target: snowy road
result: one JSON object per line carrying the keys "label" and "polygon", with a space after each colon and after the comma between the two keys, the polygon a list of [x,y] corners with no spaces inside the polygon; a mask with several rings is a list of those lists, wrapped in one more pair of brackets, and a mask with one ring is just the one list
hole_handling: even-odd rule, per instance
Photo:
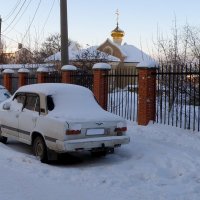
{"label": "snowy road", "polygon": [[25,145],[12,141],[7,145],[0,144],[0,200],[63,200],[67,199],[84,200],[98,200],[102,199],[115,200],[187,200],[199,200],[200,192],[200,134],[187,131],[180,129],[156,124],[152,124],[146,127],[137,126],[134,124],[130,124],[129,129],[129,134],[131,137],[131,143],[116,150],[115,154],[106,156],[106,157],[97,159],[93,158],[88,154],[83,154],[76,157],[70,157],[70,161],[63,161],[69,156],[66,156],[58,162],[51,165],[41,164],[31,153],[30,148]]}

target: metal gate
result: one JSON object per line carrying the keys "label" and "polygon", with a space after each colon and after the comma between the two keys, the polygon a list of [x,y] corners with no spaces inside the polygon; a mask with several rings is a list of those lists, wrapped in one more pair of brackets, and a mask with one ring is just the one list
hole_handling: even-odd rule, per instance
{"label": "metal gate", "polygon": [[107,110],[110,112],[120,116],[128,120],[137,121],[138,95],[138,75],[135,68],[131,68],[133,69],[114,69],[109,72],[108,75],[104,75],[107,77],[108,89],[108,95]]}

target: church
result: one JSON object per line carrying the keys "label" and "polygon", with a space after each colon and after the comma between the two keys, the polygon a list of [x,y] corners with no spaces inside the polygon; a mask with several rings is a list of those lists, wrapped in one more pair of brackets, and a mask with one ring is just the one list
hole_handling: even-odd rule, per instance
{"label": "church", "polygon": [[118,69],[127,68],[134,68],[139,64],[145,63],[146,64],[154,62],[152,58],[141,50],[134,46],[135,45],[130,45],[126,43],[123,43],[123,39],[125,35],[125,33],[121,28],[120,30],[118,19],[118,17],[119,15],[117,11],[117,24],[115,29],[111,31],[111,35],[112,39],[111,41],[109,38],[97,47],[97,50],[101,51],[118,58],[120,61],[118,65],[112,66],[112,68],[120,68]]}

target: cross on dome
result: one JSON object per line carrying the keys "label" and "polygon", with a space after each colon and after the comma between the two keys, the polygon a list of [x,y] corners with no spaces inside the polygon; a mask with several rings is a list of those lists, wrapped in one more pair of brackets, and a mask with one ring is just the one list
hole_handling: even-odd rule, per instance
{"label": "cross on dome", "polygon": [[122,41],[123,38],[125,34],[124,31],[119,28],[119,10],[117,9],[115,13],[116,15],[117,26],[111,33],[112,39],[113,37],[113,42],[114,42],[119,45],[121,45]]}
{"label": "cross on dome", "polygon": [[116,13],[116,17],[117,25],[118,27],[119,19],[119,14],[120,16],[119,11],[117,8],[115,15]]}

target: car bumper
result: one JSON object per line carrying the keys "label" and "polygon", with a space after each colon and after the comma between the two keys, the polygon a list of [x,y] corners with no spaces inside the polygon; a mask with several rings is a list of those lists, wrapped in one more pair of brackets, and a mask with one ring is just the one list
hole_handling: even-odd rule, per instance
{"label": "car bumper", "polygon": [[100,148],[102,147],[109,148],[113,148],[122,144],[126,144],[130,142],[130,137],[126,136],[111,136],[109,137],[90,138],[84,139],[69,140],[64,142],[64,147],[65,151],[77,151],[92,150],[96,148]]}

